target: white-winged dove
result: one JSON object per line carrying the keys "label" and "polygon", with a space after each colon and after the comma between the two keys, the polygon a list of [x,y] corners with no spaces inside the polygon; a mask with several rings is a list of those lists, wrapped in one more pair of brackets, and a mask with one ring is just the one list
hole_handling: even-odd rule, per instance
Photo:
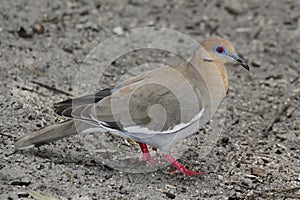
{"label": "white-winged dove", "polygon": [[179,140],[191,135],[209,121],[216,111],[223,98],[224,98],[228,89],[228,80],[226,70],[224,65],[227,63],[237,63],[249,70],[248,65],[236,55],[233,45],[228,40],[218,37],[205,40],[201,45],[189,62],[185,62],[179,65],[173,66],[164,66],[137,76],[118,84],[112,88],[105,89],[100,91],[95,94],[67,100],[55,104],[55,113],[72,119],[65,122],[47,127],[37,131],[18,140],[15,144],[15,149],[18,150],[34,147],[49,143],[58,139],[78,133],[83,133],[102,131],[109,131],[115,134],[126,138],[130,138],[139,144],[143,155],[142,159],[151,162],[147,144],[160,149],[167,160],[179,171],[189,176],[201,173],[199,172],[194,172],[184,167],[169,154],[172,146]]}

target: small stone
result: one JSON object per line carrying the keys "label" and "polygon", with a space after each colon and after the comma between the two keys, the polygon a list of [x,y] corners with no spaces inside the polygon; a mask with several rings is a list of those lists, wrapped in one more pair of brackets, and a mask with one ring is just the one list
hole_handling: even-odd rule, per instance
{"label": "small stone", "polygon": [[23,27],[19,27],[21,28],[17,31],[18,36],[24,38],[32,38],[33,36],[33,34],[32,33],[28,33]]}
{"label": "small stone", "polygon": [[166,196],[170,199],[175,199],[176,195],[173,194],[168,192],[165,192]]}
{"label": "small stone", "polygon": [[261,63],[257,61],[252,61],[251,64],[251,66],[258,68],[261,66]]}
{"label": "small stone", "polygon": [[226,137],[226,136],[221,139],[221,143],[224,147],[225,146],[229,144],[229,137]]}
{"label": "small stone", "polygon": [[29,196],[30,195],[26,192],[21,192],[19,193],[18,194],[18,198],[28,198]]}
{"label": "small stone", "polygon": [[37,34],[43,34],[44,32],[44,26],[41,24],[36,23],[36,25],[35,23],[32,27],[32,31]]}
{"label": "small stone", "polygon": [[228,0],[226,7],[225,5],[225,10],[230,14],[235,16],[245,14],[248,6],[247,5],[242,3],[241,1],[237,0],[230,0],[229,2]]}
{"label": "small stone", "polygon": [[294,107],[288,107],[288,108],[286,112],[286,116],[289,118],[291,118],[294,111],[295,111]]}
{"label": "small stone", "polygon": [[265,177],[267,176],[267,172],[263,169],[256,167],[252,167],[251,170],[251,174],[256,176]]}
{"label": "small stone", "polygon": [[118,34],[123,34],[124,32],[123,28],[121,27],[115,27],[114,29],[113,27],[113,31],[112,29],[113,33]]}
{"label": "small stone", "polygon": [[9,184],[11,185],[18,186],[27,186],[31,184],[31,182],[29,181],[13,181]]}
{"label": "small stone", "polygon": [[156,23],[155,22],[151,20],[151,21],[148,22],[149,27],[150,26],[152,26]]}

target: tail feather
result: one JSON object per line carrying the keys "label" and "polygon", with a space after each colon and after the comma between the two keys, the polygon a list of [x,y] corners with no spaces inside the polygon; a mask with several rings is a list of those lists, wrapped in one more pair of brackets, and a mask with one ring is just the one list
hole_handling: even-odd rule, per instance
{"label": "tail feather", "polygon": [[15,150],[21,150],[40,146],[44,144],[48,144],[49,143],[60,139],[69,136],[74,135],[77,133],[74,121],[73,120],[69,120],[62,123],[53,125],[48,127],[46,127],[33,133],[29,135],[27,135],[19,139],[15,144]]}

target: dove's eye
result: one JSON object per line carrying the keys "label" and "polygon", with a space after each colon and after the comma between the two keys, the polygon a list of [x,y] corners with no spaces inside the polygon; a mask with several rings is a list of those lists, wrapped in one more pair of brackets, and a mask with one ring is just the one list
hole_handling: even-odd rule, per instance
{"label": "dove's eye", "polygon": [[219,54],[225,54],[226,52],[225,48],[221,46],[218,46],[214,48],[214,51]]}

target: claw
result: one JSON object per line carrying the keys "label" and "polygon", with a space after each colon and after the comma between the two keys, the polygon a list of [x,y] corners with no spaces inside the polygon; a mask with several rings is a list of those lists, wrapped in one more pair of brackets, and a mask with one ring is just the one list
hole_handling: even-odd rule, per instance
{"label": "claw", "polygon": [[[183,166],[177,161],[168,154],[164,154],[164,156],[176,169],[169,172],[170,173],[175,173],[179,172],[183,173],[187,176],[191,176],[195,175],[206,174],[203,172],[197,172],[187,169]],[[150,157],[149,151],[147,145],[143,143],[138,143],[140,147],[143,154],[141,158],[140,159],[141,161],[145,161],[153,165],[159,164],[161,162],[156,160],[155,160]]]}
{"label": "claw", "polygon": [[177,170],[172,170],[168,173],[176,173],[180,172],[185,174],[186,176],[190,176],[197,175],[206,174],[203,172],[197,172],[187,169],[177,161],[169,155],[167,154],[164,155],[164,156],[176,169]]}

